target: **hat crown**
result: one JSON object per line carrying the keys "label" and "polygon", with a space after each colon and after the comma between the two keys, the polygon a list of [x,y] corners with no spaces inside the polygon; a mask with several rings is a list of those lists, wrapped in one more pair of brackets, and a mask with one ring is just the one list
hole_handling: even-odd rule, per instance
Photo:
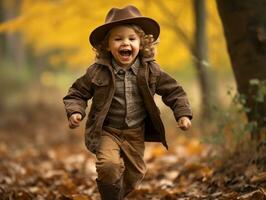
{"label": "hat crown", "polygon": [[117,8],[112,8],[108,13],[105,19],[105,23],[109,23],[126,19],[134,18],[138,17],[142,17],[142,16],[139,10],[135,7],[130,5],[130,6],[125,7],[121,9]]}
{"label": "hat crown", "polygon": [[158,23],[154,20],[148,17],[143,16],[139,10],[134,6],[130,5],[120,9],[118,8],[112,8],[108,13],[106,16],[104,24],[98,27],[93,30],[89,37],[89,40],[93,47],[95,47],[101,43],[104,39],[107,33],[114,27],[118,25],[125,24],[134,24],[140,27],[145,33],[146,34],[151,34],[153,35],[155,40],[159,37],[160,31],[160,27]]}

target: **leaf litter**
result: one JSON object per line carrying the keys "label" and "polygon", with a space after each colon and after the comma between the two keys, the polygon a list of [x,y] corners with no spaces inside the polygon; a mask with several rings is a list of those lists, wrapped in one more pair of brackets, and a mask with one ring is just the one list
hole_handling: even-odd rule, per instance
{"label": "leaf litter", "polygon": [[[96,200],[100,199],[95,182],[97,176],[94,163],[96,159],[84,148],[82,133],[83,127],[70,132],[66,126],[66,119],[62,116],[54,116],[50,119],[46,120],[46,124],[39,123],[43,116],[36,116],[29,112],[27,120],[17,119],[13,117],[10,123],[4,123],[0,128],[0,200],[55,200]],[[215,159],[214,154],[216,147],[200,143],[196,138],[181,137],[175,146],[166,151],[159,145],[155,144],[147,145],[145,157],[148,169],[145,177],[139,188],[129,195],[128,200],[215,200],[266,200],[266,143],[262,143],[256,148],[251,148],[245,151],[240,151],[232,153],[227,153]],[[48,116],[49,109],[43,108]]]}

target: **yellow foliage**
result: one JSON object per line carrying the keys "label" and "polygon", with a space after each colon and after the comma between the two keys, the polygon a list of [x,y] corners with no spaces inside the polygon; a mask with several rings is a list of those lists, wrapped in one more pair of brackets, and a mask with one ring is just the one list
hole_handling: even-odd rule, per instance
{"label": "yellow foliage", "polygon": [[[139,8],[144,15],[153,18],[159,22],[161,26],[160,44],[158,46],[158,52],[157,59],[163,68],[179,68],[183,66],[192,59],[190,50],[186,45],[181,37],[178,37],[171,27],[176,23],[181,29],[192,45],[193,42],[194,20],[192,0],[185,0],[181,1],[171,0],[164,1],[158,0],[131,0],[127,1],[111,0],[103,0],[95,1],[81,0],[77,1],[67,0],[59,0],[55,1],[45,0],[21,0],[20,14],[18,17],[0,24],[0,31],[7,31],[12,32],[19,31],[23,33],[24,39],[27,44],[31,45],[37,55],[46,54],[50,55],[50,62],[56,66],[60,66],[60,63],[65,63],[70,67],[85,67],[94,61],[94,53],[88,41],[88,37],[91,31],[99,25],[103,24],[105,16],[111,7],[122,7],[129,4],[133,4]],[[226,53],[221,24],[217,12],[214,0],[206,0],[208,19],[208,34],[209,52],[211,65],[217,66],[222,65],[229,65],[228,59]],[[159,3],[162,2],[174,17],[165,13]],[[7,3],[9,7],[15,6],[11,3]],[[14,2],[12,1],[4,0],[7,2]]]}
{"label": "yellow foliage", "polygon": [[192,140],[188,143],[187,148],[187,150],[190,155],[197,155],[201,154],[204,148],[204,147],[199,141],[195,139],[190,139]]}
{"label": "yellow foliage", "polygon": [[151,155],[155,157],[159,157],[163,155],[165,155],[166,152],[164,148],[161,147],[163,146],[154,146],[151,151]]}
{"label": "yellow foliage", "polygon": [[73,195],[73,200],[89,200],[89,197],[85,196],[87,195],[78,194],[77,195]]}

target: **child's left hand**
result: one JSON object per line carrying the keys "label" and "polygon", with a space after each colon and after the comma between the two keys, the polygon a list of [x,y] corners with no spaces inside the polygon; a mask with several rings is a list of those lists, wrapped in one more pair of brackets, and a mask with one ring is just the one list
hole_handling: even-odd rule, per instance
{"label": "child's left hand", "polygon": [[189,118],[185,116],[184,116],[180,118],[179,118],[177,127],[185,131],[186,130],[188,130],[191,126],[191,122]]}

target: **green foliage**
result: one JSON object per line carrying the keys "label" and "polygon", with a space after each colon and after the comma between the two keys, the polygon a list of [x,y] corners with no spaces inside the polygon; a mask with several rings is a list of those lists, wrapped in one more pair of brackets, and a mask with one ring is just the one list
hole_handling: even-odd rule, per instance
{"label": "green foliage", "polygon": [[0,99],[1,107],[11,107],[14,101],[18,101],[18,94],[22,92],[25,87],[30,84],[32,78],[33,76],[34,78],[32,69],[31,69],[27,67],[17,68],[13,65],[7,62],[3,61],[0,64],[0,78],[1,82],[0,87],[1,92]]}
{"label": "green foliage", "polygon": [[24,85],[28,83],[28,81],[32,76],[32,72],[30,68],[26,67],[18,68],[14,67],[14,65],[7,62],[1,62],[0,65],[1,65],[0,70],[0,77],[1,81],[0,88],[3,93],[4,91],[4,94],[9,93],[9,94],[17,91],[21,89]]}
{"label": "green foliage", "polygon": [[263,116],[259,116],[259,105],[265,101],[266,93],[266,81],[261,81],[257,79],[251,79],[249,82],[249,88],[252,95],[250,96],[254,103],[253,108],[249,107],[247,103],[247,96],[238,93],[234,94],[230,88],[227,92],[231,99],[231,103],[227,108],[223,110],[217,107],[213,107],[214,112],[215,113],[214,127],[211,132],[211,135],[206,136],[202,138],[203,142],[219,145],[223,149],[234,150],[240,145],[247,139],[248,139],[251,133],[258,128],[258,121],[248,121],[246,115],[251,112],[258,118]]}
{"label": "green foliage", "polygon": [[249,83],[254,89],[255,86],[256,90],[255,94],[252,95],[252,99],[253,98],[255,102],[259,103],[263,103],[265,101],[266,93],[266,80],[261,81],[257,79],[251,79]]}

